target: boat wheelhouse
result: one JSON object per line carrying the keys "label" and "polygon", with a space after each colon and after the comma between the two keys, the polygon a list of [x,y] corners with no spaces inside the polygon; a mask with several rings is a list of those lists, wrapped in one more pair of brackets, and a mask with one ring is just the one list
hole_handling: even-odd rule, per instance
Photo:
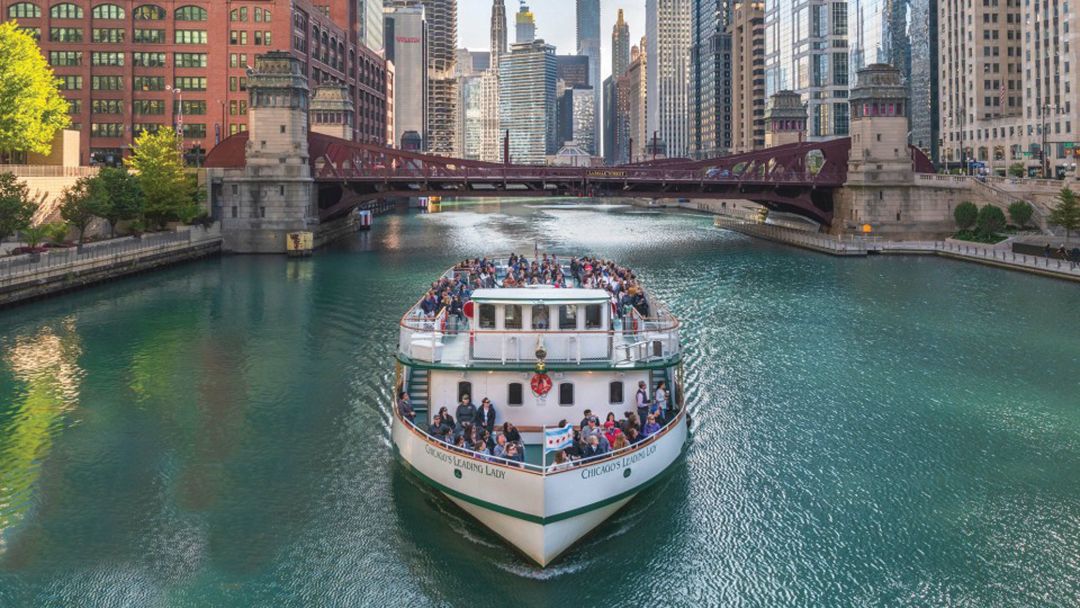
{"label": "boat wheelhouse", "polygon": [[[658,302],[642,293],[639,307],[622,307],[606,288],[548,286],[506,287],[507,260],[495,261],[488,285],[471,291],[462,308],[444,307],[436,312],[421,299],[401,320],[395,396],[408,393],[415,418],[411,421],[395,406],[392,432],[395,451],[410,470],[543,567],[660,477],[680,457],[689,431],[679,377],[679,322]],[[601,418],[610,411],[620,420],[638,412],[637,394],[641,384],[650,400],[662,382],[668,397],[652,407],[658,419],[646,438],[601,454],[566,461],[544,444],[565,443],[567,431],[561,420],[577,427],[588,409]],[[436,412],[444,406],[452,416],[465,395],[478,406],[484,397],[494,406],[496,430],[509,421],[520,434],[525,456],[498,457],[455,442],[455,435],[432,425]],[[443,285],[473,284],[477,277],[467,265],[448,270],[440,279]],[[574,285],[580,285],[580,271],[555,261]]]}

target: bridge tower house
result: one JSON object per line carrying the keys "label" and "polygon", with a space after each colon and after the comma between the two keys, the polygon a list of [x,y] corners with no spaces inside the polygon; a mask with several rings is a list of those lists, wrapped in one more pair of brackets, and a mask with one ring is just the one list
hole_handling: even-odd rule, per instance
{"label": "bridge tower house", "polygon": [[783,90],[773,94],[770,98],[765,113],[765,147],[769,148],[804,141],[806,133],[807,113],[806,109],[799,94],[789,90]]}
{"label": "bridge tower house", "polygon": [[319,222],[314,181],[311,174],[308,146],[308,127],[309,87],[300,62],[287,52],[274,51],[255,57],[255,67],[248,74],[249,112],[249,132],[245,153],[246,165],[242,171],[227,172],[222,183],[222,224],[226,250],[253,253],[280,253],[286,251],[286,238],[289,233],[314,230]]}
{"label": "bridge tower house", "polygon": [[873,64],[859,70],[857,85],[850,92],[851,143],[846,186],[835,196],[832,229],[833,233],[852,232],[862,233],[867,225],[872,235],[915,237],[926,228],[926,221],[940,215],[937,202],[922,196],[915,187],[915,164],[908,145],[909,122],[908,113],[908,95],[899,70],[888,64]]}
{"label": "bridge tower house", "polygon": [[311,102],[310,115],[311,131],[346,140],[352,141],[355,110],[347,88],[343,86],[322,85],[315,88],[314,96]]}

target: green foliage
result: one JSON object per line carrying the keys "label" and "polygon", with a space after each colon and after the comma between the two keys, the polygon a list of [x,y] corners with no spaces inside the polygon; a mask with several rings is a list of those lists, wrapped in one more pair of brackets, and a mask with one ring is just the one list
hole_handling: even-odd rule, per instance
{"label": "green foliage", "polygon": [[1004,228],[1006,224],[1006,220],[1004,212],[1000,208],[990,205],[986,205],[979,210],[976,223],[976,232],[981,236],[986,237],[990,236]]}
{"label": "green foliage", "polygon": [[64,222],[53,222],[44,225],[46,237],[47,240],[56,244],[61,244],[65,242],[69,229],[69,225]]}
{"label": "green foliage", "polygon": [[1062,188],[1058,196],[1058,201],[1054,208],[1052,209],[1048,219],[1049,223],[1062,227],[1066,230],[1066,239],[1068,239],[1071,232],[1080,229],[1080,201],[1078,201],[1076,193],[1066,186]]}
{"label": "green foliage", "polygon": [[959,230],[963,231],[968,230],[975,226],[979,212],[978,208],[974,203],[968,202],[961,202],[954,210],[954,219]]}
{"label": "green foliage", "polygon": [[996,244],[1004,240],[1009,237],[995,234],[987,235],[983,235],[974,231],[968,230],[966,231],[960,231],[953,235],[953,239],[978,243],[989,244]]}
{"label": "green foliage", "polygon": [[197,215],[199,210],[196,200],[196,186],[185,170],[176,133],[170,129],[161,129],[154,133],[145,130],[135,141],[134,154],[127,162],[135,172],[144,197],[143,215],[148,222],[160,227],[171,221],[188,221]]}
{"label": "green foliage", "polygon": [[61,218],[78,231],[78,244],[82,244],[86,229],[96,216],[97,205],[95,200],[95,190],[101,190],[94,187],[95,178],[83,177],[78,180],[75,185],[64,191],[60,208]]}
{"label": "green foliage", "polygon": [[1020,228],[1024,228],[1030,220],[1034,212],[1033,207],[1025,201],[1016,200],[1008,206],[1008,214],[1014,225]]}
{"label": "green foliage", "polygon": [[1010,176],[1017,177],[1019,178],[1024,176],[1026,172],[1024,164],[1020,162],[1015,162],[1009,166],[1008,172]]}
{"label": "green foliage", "polygon": [[30,196],[27,186],[10,173],[2,173],[0,177],[0,241],[28,227],[37,209],[37,203]]}
{"label": "green foliage", "polygon": [[108,221],[110,228],[110,235],[115,235],[115,226],[121,221],[134,220],[142,215],[144,198],[138,179],[125,168],[115,168],[109,167],[101,170],[91,183],[93,214]]}
{"label": "green foliage", "polygon": [[34,248],[38,247],[42,241],[48,237],[50,230],[48,224],[44,224],[40,225],[27,227],[20,231],[23,239],[29,247]]}
{"label": "green foliage", "polygon": [[68,102],[59,94],[58,83],[51,68],[44,58],[35,40],[13,21],[0,24],[0,152],[24,151],[49,154],[56,132],[69,125],[69,113]]}

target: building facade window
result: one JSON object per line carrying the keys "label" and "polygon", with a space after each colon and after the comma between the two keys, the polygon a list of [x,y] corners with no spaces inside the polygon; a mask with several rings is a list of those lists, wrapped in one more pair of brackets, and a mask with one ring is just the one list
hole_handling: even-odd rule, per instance
{"label": "building facade window", "polygon": [[133,19],[139,21],[153,21],[164,20],[166,16],[166,11],[162,7],[155,5],[142,5],[135,8],[133,12]]}
{"label": "building facade window", "polygon": [[123,8],[114,4],[103,4],[93,7],[92,12],[93,19],[112,20],[121,20],[125,18],[125,12]]}
{"label": "building facade window", "polygon": [[22,2],[11,5],[8,10],[8,19],[33,18],[41,18],[41,9],[35,4],[27,2]]}
{"label": "building facade window", "polygon": [[177,8],[174,14],[176,21],[207,21],[208,17],[207,11],[201,7],[188,5]]}
{"label": "building facade window", "polygon": [[84,15],[83,9],[77,5],[69,3],[54,4],[50,9],[50,16],[55,19],[82,19]]}
{"label": "building facade window", "polygon": [[126,33],[124,29],[118,28],[96,28],[92,30],[92,40],[96,43],[110,43],[115,44],[124,42]]}
{"label": "building facade window", "polygon": [[162,52],[132,52],[133,65],[139,67],[165,67],[166,63],[166,53]]}
{"label": "building facade window", "polygon": [[81,28],[69,27],[52,27],[49,32],[49,40],[52,42],[82,42],[83,38],[83,31]]}
{"label": "building facade window", "polygon": [[176,30],[174,34],[174,40],[176,44],[206,44],[208,39],[206,30]]}

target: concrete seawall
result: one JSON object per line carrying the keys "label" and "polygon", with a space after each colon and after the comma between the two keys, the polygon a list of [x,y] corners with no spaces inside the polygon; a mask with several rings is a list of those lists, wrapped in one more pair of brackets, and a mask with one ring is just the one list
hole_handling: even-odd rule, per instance
{"label": "concrete seawall", "polygon": [[9,267],[11,260],[3,260],[8,266],[0,265],[0,308],[122,277],[192,260],[218,255],[222,252],[222,241],[220,235],[198,229],[202,238],[191,238],[190,234],[158,244],[152,242],[141,248],[139,243],[126,243],[121,247],[101,247],[102,251],[89,253],[84,256],[69,254],[58,264],[47,259],[48,253],[42,255],[44,259],[35,264],[20,264],[16,271]]}

